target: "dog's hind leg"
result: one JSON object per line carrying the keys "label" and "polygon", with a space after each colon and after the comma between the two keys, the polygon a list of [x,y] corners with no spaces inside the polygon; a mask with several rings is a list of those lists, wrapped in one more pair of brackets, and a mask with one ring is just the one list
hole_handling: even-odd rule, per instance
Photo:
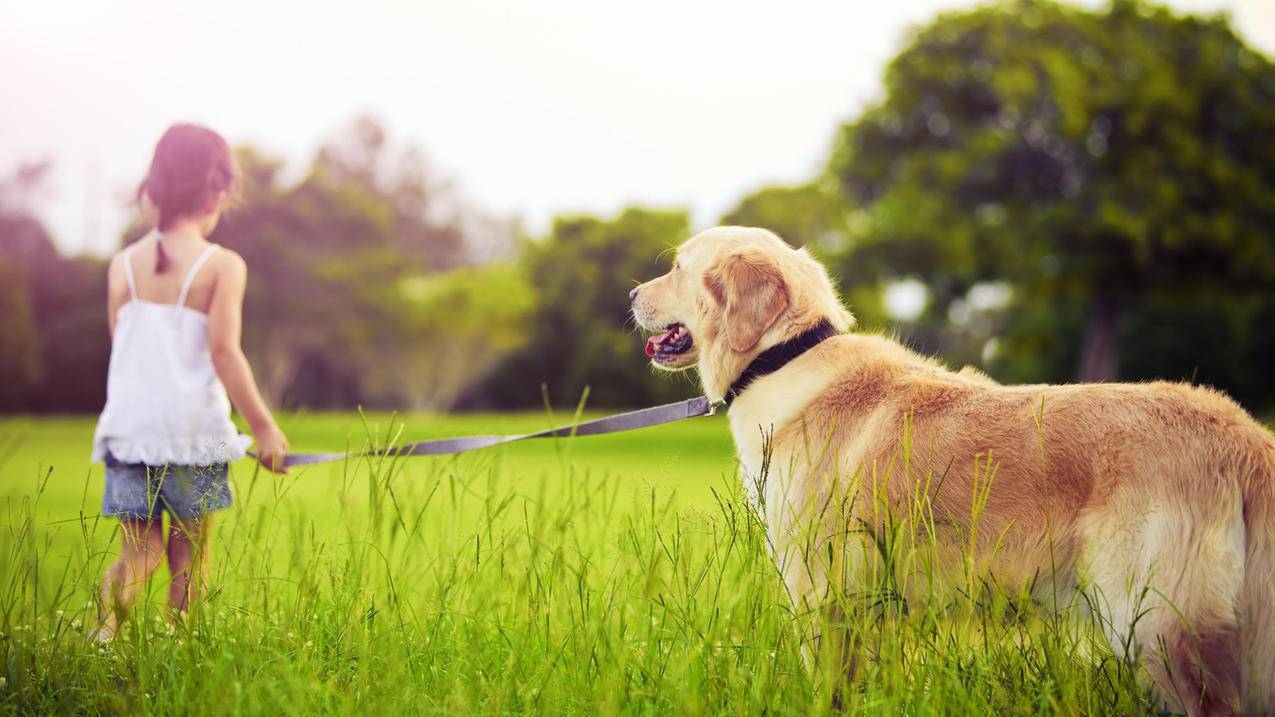
{"label": "dog's hind leg", "polygon": [[1237,496],[1232,507],[1227,499],[1204,507],[1182,501],[1141,501],[1136,511],[1128,503],[1104,516],[1089,516],[1084,520],[1086,592],[1116,655],[1132,660],[1140,660],[1154,683],[1156,694],[1166,709],[1191,715],[1232,715],[1239,706],[1240,638],[1237,620],[1244,567],[1243,525]]}

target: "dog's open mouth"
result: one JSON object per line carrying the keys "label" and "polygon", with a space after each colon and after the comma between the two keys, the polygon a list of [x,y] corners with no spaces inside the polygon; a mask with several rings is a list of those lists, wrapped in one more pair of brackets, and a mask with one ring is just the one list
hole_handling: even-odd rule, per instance
{"label": "dog's open mouth", "polygon": [[683,324],[675,323],[668,325],[664,334],[648,338],[645,347],[645,354],[658,362],[667,363],[688,352],[693,346],[693,342],[690,332]]}

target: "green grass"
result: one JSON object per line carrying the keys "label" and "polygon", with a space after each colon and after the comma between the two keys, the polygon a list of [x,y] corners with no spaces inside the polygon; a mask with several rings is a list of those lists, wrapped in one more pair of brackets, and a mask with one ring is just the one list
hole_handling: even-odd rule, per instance
{"label": "green grass", "polygon": [[[884,601],[851,619],[861,644],[858,680],[834,696],[835,679],[812,679],[803,663],[801,630],[768,553],[763,530],[739,493],[726,421],[718,417],[609,437],[527,443],[450,458],[363,462],[314,467],[280,478],[238,463],[231,472],[237,505],[217,517],[211,596],[189,621],[173,626],[164,619],[165,574],[161,571],[115,643],[102,647],[85,640],[100,575],[115,552],[116,524],[98,517],[103,469],[87,461],[93,422],[85,419],[0,419],[0,658],[3,662],[0,710],[21,713],[465,713],[820,714],[840,709],[853,714],[1140,714],[1154,712],[1125,664],[1113,658],[1086,621],[1043,617],[1028,603],[967,592],[930,602]],[[296,415],[285,426],[297,450],[329,450],[395,434],[387,416]],[[550,422],[545,416],[406,416],[402,438],[540,429]]]}

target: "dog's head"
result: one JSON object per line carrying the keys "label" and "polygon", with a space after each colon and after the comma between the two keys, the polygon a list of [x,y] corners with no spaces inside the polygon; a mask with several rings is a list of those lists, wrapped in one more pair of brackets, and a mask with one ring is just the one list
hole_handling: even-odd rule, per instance
{"label": "dog's head", "polygon": [[645,330],[661,333],[647,340],[646,351],[654,366],[666,370],[680,370],[698,365],[704,390],[711,399],[720,399],[758,353],[797,336],[825,318],[841,333],[854,323],[851,315],[840,302],[823,266],[803,250],[795,250],[770,231],[743,227],[719,227],[698,234],[679,247],[671,272],[643,284],[631,291],[632,310],[637,323]]}

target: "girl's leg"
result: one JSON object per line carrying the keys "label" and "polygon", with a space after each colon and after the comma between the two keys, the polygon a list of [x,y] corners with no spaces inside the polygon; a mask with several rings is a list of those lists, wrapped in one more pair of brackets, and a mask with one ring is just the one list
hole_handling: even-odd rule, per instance
{"label": "girl's leg", "polygon": [[135,519],[121,519],[121,550],[119,558],[108,567],[102,584],[100,624],[94,636],[99,639],[108,639],[115,634],[121,621],[133,604],[143,585],[161,564],[164,552],[162,519],[143,520]]}
{"label": "girl's leg", "polygon": [[169,599],[175,618],[185,613],[201,599],[205,588],[211,535],[211,515],[207,514],[196,518],[172,520],[167,547],[168,562],[171,576]]}

